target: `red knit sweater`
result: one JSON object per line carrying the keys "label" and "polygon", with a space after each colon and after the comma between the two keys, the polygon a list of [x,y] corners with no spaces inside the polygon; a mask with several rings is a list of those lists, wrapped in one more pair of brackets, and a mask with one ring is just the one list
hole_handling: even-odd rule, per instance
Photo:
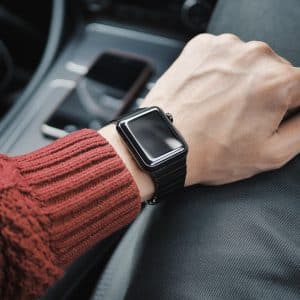
{"label": "red knit sweater", "polygon": [[132,221],[137,215],[140,209],[140,199],[137,187],[132,177],[119,157],[107,141],[96,132],[91,130],[81,130],[57,141],[50,145],[32,153],[12,158],[0,154],[0,299],[34,299],[43,294],[63,273],[65,268],[84,252],[94,244]]}

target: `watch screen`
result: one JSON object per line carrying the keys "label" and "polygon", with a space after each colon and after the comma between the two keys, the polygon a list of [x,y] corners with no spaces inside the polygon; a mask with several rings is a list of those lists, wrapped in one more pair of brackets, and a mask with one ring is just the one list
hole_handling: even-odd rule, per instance
{"label": "watch screen", "polygon": [[128,128],[138,142],[139,147],[143,150],[144,154],[148,160],[153,161],[179,148],[182,148],[183,146],[182,142],[178,139],[177,135],[171,130],[167,123],[163,118],[158,111],[154,110],[146,114],[141,117],[135,119],[129,120],[127,124]]}

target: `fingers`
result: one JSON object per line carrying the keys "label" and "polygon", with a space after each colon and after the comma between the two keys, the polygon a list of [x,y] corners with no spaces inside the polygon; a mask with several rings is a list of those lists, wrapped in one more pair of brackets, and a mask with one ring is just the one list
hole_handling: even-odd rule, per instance
{"label": "fingers", "polygon": [[272,169],[279,168],[284,165],[293,158],[300,153],[300,115],[297,115],[292,118],[286,121],[280,126],[278,130],[271,138],[267,145],[265,152],[268,158],[267,159],[270,164]]}

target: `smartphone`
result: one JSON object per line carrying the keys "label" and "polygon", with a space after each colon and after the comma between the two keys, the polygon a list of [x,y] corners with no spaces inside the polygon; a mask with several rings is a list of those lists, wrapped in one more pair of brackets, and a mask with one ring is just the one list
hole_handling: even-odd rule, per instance
{"label": "smartphone", "polygon": [[110,51],[101,55],[93,65],[87,74],[70,93],[45,123],[42,127],[42,132],[46,135],[55,138],[59,138],[73,131],[84,128],[90,128],[98,130],[106,124],[123,114],[134,101],[139,93],[145,86],[153,71],[151,64],[146,60],[135,55],[114,51]]}

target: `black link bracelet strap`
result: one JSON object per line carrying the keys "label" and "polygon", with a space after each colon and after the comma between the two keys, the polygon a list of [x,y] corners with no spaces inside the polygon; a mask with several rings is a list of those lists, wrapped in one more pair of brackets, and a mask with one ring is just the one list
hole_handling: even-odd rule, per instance
{"label": "black link bracelet strap", "polygon": [[183,188],[185,183],[186,173],[186,157],[176,159],[173,163],[169,163],[168,166],[163,167],[158,170],[151,173],[151,176],[154,182],[155,188],[155,194],[152,199],[147,201],[148,204],[153,205],[159,203],[162,199],[164,197],[172,192]]}

